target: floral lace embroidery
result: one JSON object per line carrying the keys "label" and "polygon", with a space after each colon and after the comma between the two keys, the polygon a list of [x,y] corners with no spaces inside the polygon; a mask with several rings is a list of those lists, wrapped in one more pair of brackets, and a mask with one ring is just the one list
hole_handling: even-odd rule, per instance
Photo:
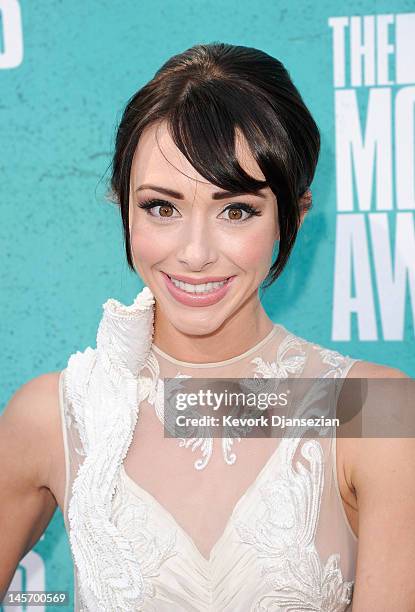
{"label": "floral lace embroidery", "polygon": [[112,503],[112,519],[122,535],[131,542],[135,554],[140,564],[143,580],[143,594],[145,598],[154,598],[156,594],[152,579],[159,574],[160,567],[167,559],[177,554],[174,549],[176,541],[176,531],[171,529],[166,535],[166,528],[164,524],[161,528],[153,522],[150,506],[136,495],[132,495],[127,489],[122,478],[120,477]]}
{"label": "floral lace embroidery", "polygon": [[[292,334],[288,334],[282,341],[277,350],[276,360],[271,362],[265,362],[262,358],[258,357],[251,361],[256,364],[254,378],[258,374],[265,378],[288,378],[289,374],[299,375],[303,370],[306,358],[305,351],[300,347],[306,342]],[[287,356],[287,352],[292,350],[296,351],[294,355]]]}
{"label": "floral lace embroidery", "polygon": [[324,373],[323,377],[342,377],[344,368],[350,361],[350,357],[341,354],[337,351],[321,347],[321,345],[313,344],[312,348],[318,351],[321,357],[323,363],[328,365],[331,367]]}
{"label": "floral lace embroidery", "polygon": [[261,512],[252,528],[241,521],[235,521],[235,528],[242,541],[254,547],[258,552],[260,557],[266,560],[262,568],[262,574],[264,578],[263,591],[252,608],[257,612],[283,609],[289,611],[308,610],[318,612],[343,612],[352,600],[353,582],[344,582],[339,564],[340,559],[339,554],[332,554],[323,567],[314,543],[324,482],[323,453],[320,443],[313,440],[306,441],[301,448],[302,455],[310,463],[310,471],[298,460],[296,472],[292,466],[292,459],[299,441],[298,439],[282,440],[282,451],[285,456],[281,462],[277,478],[266,481],[260,489],[262,499]]}
{"label": "floral lace embroidery", "polygon": [[[255,358],[250,362],[257,365],[254,371],[254,378],[287,378],[289,374],[300,374],[304,366],[306,356],[300,345],[305,343],[290,333],[281,343],[277,351],[276,362],[265,362],[260,358]],[[146,364],[140,374],[141,390],[140,401],[147,399],[149,403],[153,405],[157,416],[162,424],[166,426],[164,414],[164,383],[160,376],[160,367],[154,351],[150,351]],[[193,452],[199,447],[202,457],[193,462],[195,469],[200,470],[204,469],[211,459],[213,450],[213,438],[202,435],[198,437],[179,438],[179,446],[192,449]],[[235,440],[241,442],[241,437],[234,435],[221,438],[222,453],[225,461],[229,466],[236,462],[236,454],[232,451]],[[174,378],[192,378],[191,376],[178,373]],[[298,350],[295,355],[287,356],[287,352],[294,349]],[[147,368],[150,372],[150,376],[144,376],[142,372]]]}
{"label": "floral lace embroidery", "polygon": [[[130,541],[131,533],[126,537],[123,525],[126,515],[116,527],[111,515],[112,501],[120,476],[120,467],[131,443],[140,401],[147,393],[156,403],[163,393],[163,385],[154,387],[154,381],[138,377],[152,340],[152,295],[146,287],[131,306],[125,306],[115,300],[108,300],[104,306],[104,315],[98,330],[96,350],[89,347],[82,353],[78,352],[69,359],[65,380],[65,388],[86,457],[73,483],[68,512],[70,541],[78,575],[79,600],[82,612],[94,612],[99,609],[114,612],[132,612],[140,609],[146,593],[152,593],[148,579],[152,571],[158,571],[166,556],[173,552],[168,542],[153,543],[152,561],[139,556]],[[312,585],[321,584],[321,593],[326,593],[324,585],[333,590],[336,598],[342,584],[337,555],[332,555],[323,569],[318,560],[313,562]],[[312,610],[321,609],[327,612],[339,612],[344,609],[333,607],[328,599],[320,598],[326,608],[307,607]],[[141,533],[143,546],[150,529],[143,518]],[[304,519],[304,511],[298,508],[297,524]],[[297,371],[295,366],[285,365],[285,372]],[[305,580],[302,572],[294,585]],[[288,548],[290,532],[288,528],[285,541]],[[274,499],[274,516],[279,500]],[[287,470],[283,457],[281,469]],[[271,550],[277,543],[270,541],[269,545]],[[291,335],[295,342],[303,340]],[[288,567],[295,573],[295,568],[292,564]],[[273,372],[272,363],[266,365]],[[151,390],[158,391],[151,397]],[[269,575],[273,574],[271,565]],[[320,583],[316,577],[321,576]]]}

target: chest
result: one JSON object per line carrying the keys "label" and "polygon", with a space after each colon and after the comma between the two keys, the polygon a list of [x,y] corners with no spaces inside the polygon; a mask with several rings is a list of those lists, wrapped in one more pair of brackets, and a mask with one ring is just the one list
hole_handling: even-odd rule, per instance
{"label": "chest", "polygon": [[[353,552],[347,548],[338,533],[324,536],[316,542],[316,529],[319,519],[318,501],[321,493],[323,462],[315,440],[304,443],[305,456],[309,459],[309,470],[278,469],[290,455],[291,442],[275,448],[277,440],[246,440],[232,449],[237,456],[235,464],[223,467],[222,439],[215,439],[211,457],[205,469],[198,472],[194,469],[186,471],[184,463],[174,453],[174,446],[158,443],[153,436],[151,445],[133,443],[121,469],[120,480],[113,502],[112,519],[125,537],[132,542],[143,567],[157,559],[157,569],[152,566],[153,584],[156,594],[168,591],[171,573],[179,568],[186,584],[186,598],[194,588],[199,610],[203,609],[201,592],[207,591],[206,610],[235,610],[238,596],[247,610],[247,602],[260,602],[264,596],[275,604],[281,595],[280,586],[285,585],[284,595],[280,603],[296,605],[296,609],[305,609],[313,597],[314,609],[344,611],[350,598],[351,583],[347,581],[353,574]],[[190,464],[195,460],[190,449],[177,446],[177,440],[172,439],[183,460]],[[169,468],[155,458],[164,454],[170,457]],[[152,465],[151,470],[141,469],[146,458]],[[221,605],[213,606],[210,597],[219,597]],[[235,591],[235,580],[240,581],[245,576]],[[326,575],[324,587],[319,581]],[[226,574],[226,585],[220,584]],[[330,584],[336,574],[336,584]],[[231,469],[238,464],[237,472]]]}
{"label": "chest", "polygon": [[[324,504],[340,506],[356,537],[358,521],[356,501],[347,483],[348,448],[343,439],[338,438],[335,450],[330,439],[322,441],[323,449],[312,474],[309,458],[302,441],[293,442],[292,456],[286,446],[282,449],[281,439],[271,438],[251,438],[226,440],[222,438],[206,439],[189,439],[165,438],[152,409],[143,410],[128,452],[123,464],[123,475],[133,493],[139,494],[144,490],[164,508],[192,538],[200,551],[206,556],[225,529],[228,521],[235,509],[252,489],[258,488],[258,504],[264,496],[264,485],[274,485],[280,489],[275,499],[275,511],[292,513],[295,505],[302,506],[301,511],[306,512],[307,504],[320,503],[325,480],[330,481],[333,475],[330,470],[336,470],[337,480],[337,496],[331,491],[331,501]],[[320,470],[321,486],[319,491],[317,474]],[[336,465],[330,463],[335,453]]]}
{"label": "chest", "polygon": [[[133,442],[123,463],[124,477],[134,491],[138,493],[140,488],[147,491],[183,525],[198,544],[199,550],[206,556],[220,535],[226,522],[242,495],[252,484],[270,460],[276,449],[277,439],[246,439],[239,443],[235,440],[228,450],[228,457],[235,454],[238,464],[234,466],[225,464],[225,452],[221,439],[214,439],[211,448],[205,448],[206,455],[210,455],[208,469],[196,470],[195,465],[202,455],[195,449],[179,447],[177,439],[164,438],[157,422],[143,415],[133,437]],[[336,472],[339,496],[345,517],[356,537],[358,536],[358,512],[356,498],[349,485],[351,447],[344,438],[338,438],[336,445],[336,463],[334,468]],[[67,481],[67,461],[61,431],[56,431],[55,459],[50,475],[49,487],[63,513]],[[141,468],[151,465],[151,470]]]}

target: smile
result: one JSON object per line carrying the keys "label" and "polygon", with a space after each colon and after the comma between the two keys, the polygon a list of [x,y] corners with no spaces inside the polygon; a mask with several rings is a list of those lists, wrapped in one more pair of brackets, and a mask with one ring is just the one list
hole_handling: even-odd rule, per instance
{"label": "smile", "polygon": [[236,276],[229,277],[220,281],[215,281],[195,284],[182,281],[174,278],[163,272],[161,272],[170,295],[177,301],[188,306],[207,306],[212,305],[220,301],[226,294]]}
{"label": "smile", "polygon": [[223,280],[219,282],[212,282],[196,284],[192,284],[177,280],[173,277],[169,276],[170,279],[175,286],[189,293],[209,293],[219,288],[226,284],[229,278]]}

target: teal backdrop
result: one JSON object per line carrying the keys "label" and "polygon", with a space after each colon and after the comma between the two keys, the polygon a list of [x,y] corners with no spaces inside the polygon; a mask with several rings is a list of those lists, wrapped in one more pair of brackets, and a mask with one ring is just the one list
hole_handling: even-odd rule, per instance
{"label": "teal backdrop", "polygon": [[[414,341],[415,285],[414,190],[415,2],[406,0],[297,1],[287,0],[195,0],[85,0],[58,1],[0,0],[0,175],[1,307],[0,402],[2,410],[19,386],[42,373],[64,369],[71,353],[94,345],[103,303],[111,296],[130,304],[143,284],[126,266],[119,213],[105,198],[115,131],[126,101],[171,56],[195,44],[217,41],[258,47],[283,61],[318,123],[322,136],[321,158],[313,185],[313,208],[305,220],[291,258],[281,278],[262,298],[269,316],[299,336],[349,355],[399,368],[415,376]],[[14,589],[69,591],[72,610],[73,578],[70,552],[61,513],[57,510],[43,537],[21,562],[11,584]]]}

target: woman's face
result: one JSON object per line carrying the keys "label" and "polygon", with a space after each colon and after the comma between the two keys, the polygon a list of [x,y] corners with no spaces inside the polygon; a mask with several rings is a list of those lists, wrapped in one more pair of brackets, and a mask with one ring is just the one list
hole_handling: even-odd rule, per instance
{"label": "woman's face", "polygon": [[[131,171],[130,212],[130,235],[133,258],[137,272],[155,296],[157,318],[162,317],[184,334],[210,334],[236,314],[240,324],[257,315],[260,304],[257,289],[267,275],[272,262],[272,254],[275,241],[279,237],[276,198],[269,187],[262,189],[257,195],[247,194],[224,196],[225,192],[207,181],[198,173],[174,144],[164,123],[148,127],[143,133],[136,150]],[[190,295],[174,288],[166,275],[172,277],[185,276],[197,283],[207,277],[232,278],[226,289],[217,289],[213,300],[198,293]],[[241,166],[253,177],[264,180],[264,176],[256,163],[242,134],[238,131],[236,151]],[[153,208],[143,209],[138,206],[149,200],[158,200]],[[252,214],[240,208],[241,204],[253,207],[259,214]],[[168,190],[176,193],[166,193],[161,190]]]}

